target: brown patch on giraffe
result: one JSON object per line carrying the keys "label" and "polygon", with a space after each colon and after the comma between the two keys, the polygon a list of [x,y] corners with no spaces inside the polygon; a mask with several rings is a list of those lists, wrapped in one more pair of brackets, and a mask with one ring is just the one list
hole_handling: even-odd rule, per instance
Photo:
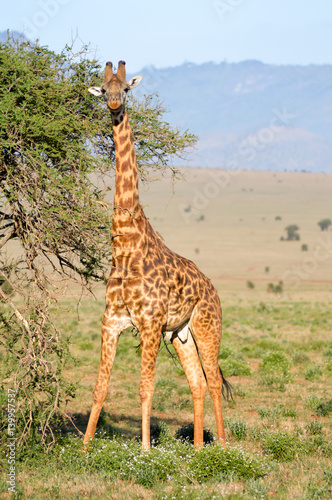
{"label": "brown patch on giraffe", "polygon": [[126,142],[124,147],[123,148],[118,151],[120,152],[118,152],[121,158],[122,158],[130,153],[131,149],[130,144],[127,142]]}

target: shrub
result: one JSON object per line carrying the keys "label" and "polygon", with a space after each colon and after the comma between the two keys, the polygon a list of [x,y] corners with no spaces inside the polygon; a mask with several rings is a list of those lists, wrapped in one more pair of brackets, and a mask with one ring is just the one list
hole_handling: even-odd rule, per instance
{"label": "shrub", "polygon": [[322,231],[328,230],[330,226],[332,223],[331,219],[327,218],[323,219],[317,223],[320,227]]}
{"label": "shrub", "polygon": [[324,352],[323,355],[327,357],[332,357],[332,343],[330,344]]}
{"label": "shrub", "polygon": [[301,247],[301,251],[308,251],[308,245],[306,244],[302,244]]}
{"label": "shrub", "polygon": [[311,410],[316,410],[318,405],[320,404],[321,400],[317,395],[312,393],[306,396],[303,401],[306,408],[310,409]]}
{"label": "shrub", "polygon": [[282,405],[283,404],[279,404],[271,408],[263,407],[262,407],[257,410],[261,418],[267,418],[271,420],[278,420],[281,416],[286,418],[289,417],[293,418],[297,418],[297,413],[295,409],[293,408],[288,408]]}
{"label": "shrub", "polygon": [[283,291],[283,282],[281,281],[279,281],[277,285],[275,285],[272,283],[268,283],[267,288],[267,292],[270,293],[276,293],[274,294],[280,295]]}
{"label": "shrub", "polygon": [[305,379],[308,380],[312,381],[313,380],[318,380],[322,375],[322,371],[320,367],[321,366],[312,366],[307,369],[305,373]]}
{"label": "shrub", "polygon": [[248,280],[247,283],[247,287],[250,289],[254,289],[255,287],[254,283]]}
{"label": "shrub", "polygon": [[226,378],[230,376],[237,376],[244,375],[246,376],[251,374],[251,370],[248,362],[244,360],[242,356],[230,345],[222,345],[219,354],[219,359],[222,359],[222,371]]}
{"label": "shrub", "polygon": [[247,425],[245,421],[241,420],[237,420],[233,421],[228,421],[227,424],[227,428],[229,428],[231,432],[231,433],[237,440],[241,440],[246,438],[247,434]]}
{"label": "shrub", "polygon": [[285,462],[294,460],[298,454],[302,454],[304,450],[303,442],[299,438],[298,436],[279,432],[280,433],[269,435],[265,435],[262,445],[264,451],[270,455],[276,460],[280,462]]}
{"label": "shrub", "polygon": [[251,373],[251,371],[249,363],[241,358],[239,355],[238,357],[234,358],[229,357],[226,361],[222,363],[222,367],[223,373],[224,374],[226,378],[232,376],[249,376]]}
{"label": "shrub", "polygon": [[292,365],[291,361],[285,353],[281,351],[270,351],[263,355],[262,361],[263,361],[260,367],[261,372],[268,374],[282,375],[285,379],[289,379],[290,375],[289,371]]}
{"label": "shrub", "polygon": [[220,478],[235,472],[239,477],[251,478],[257,478],[262,477],[267,473],[268,469],[267,463],[263,458],[257,457],[253,457],[237,448],[229,448],[225,449],[218,445],[210,445],[199,450],[194,456],[190,464],[190,470],[196,480],[202,482],[215,478]]}
{"label": "shrub", "polygon": [[317,420],[315,419],[311,421],[310,422],[310,423],[306,425],[306,430],[309,434],[314,435],[322,434],[322,432],[323,424]]}
{"label": "shrub", "polygon": [[310,359],[308,355],[305,353],[300,351],[298,352],[294,352],[296,353],[292,354],[292,361],[296,364],[300,364],[308,362]]}
{"label": "shrub", "polygon": [[316,410],[316,414],[319,416],[327,416],[331,411],[332,413],[332,399],[328,400],[321,400],[317,405]]}
{"label": "shrub", "polygon": [[281,351],[270,351],[263,355],[263,362],[260,366],[260,375],[259,384],[268,386],[273,389],[276,389],[280,391],[285,391],[285,385],[289,382],[291,377],[290,372],[291,362],[285,353]]}
{"label": "shrub", "polygon": [[293,224],[286,227],[285,230],[287,233],[287,241],[296,241],[300,240],[300,237],[298,233],[299,227],[295,224]]}

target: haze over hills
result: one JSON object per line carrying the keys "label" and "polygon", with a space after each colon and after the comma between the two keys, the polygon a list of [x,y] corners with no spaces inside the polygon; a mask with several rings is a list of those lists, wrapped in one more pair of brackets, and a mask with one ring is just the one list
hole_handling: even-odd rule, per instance
{"label": "haze over hills", "polygon": [[246,61],[239,63],[224,63],[216,64],[211,62],[200,65],[187,63],[177,67],[158,69],[151,67],[141,70],[143,91],[149,92],[156,91],[169,109],[171,113],[166,118],[173,124],[185,128],[199,135],[200,139],[193,157],[192,165],[205,167],[236,168],[252,170],[299,170],[332,172],[332,65],[288,66],[280,66],[264,64],[258,61]]}
{"label": "haze over hills", "polygon": [[[199,136],[197,148],[191,156],[190,166],[226,168],[252,170],[278,170],[324,172],[332,173],[332,65],[287,66],[266,64],[252,60],[239,63],[222,62],[218,64],[211,62],[199,65],[192,63],[186,63],[180,66],[161,69],[157,69],[153,66],[144,68],[140,73],[145,77],[135,94],[156,92],[170,112],[164,118],[181,129],[188,129]],[[7,32],[0,32],[0,41],[7,40]],[[18,32],[13,32],[14,38],[19,36]]]}

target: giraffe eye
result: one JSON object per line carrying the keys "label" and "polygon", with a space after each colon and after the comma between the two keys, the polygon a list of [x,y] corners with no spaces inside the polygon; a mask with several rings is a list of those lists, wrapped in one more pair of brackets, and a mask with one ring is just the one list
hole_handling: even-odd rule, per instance
{"label": "giraffe eye", "polygon": [[126,93],[130,90],[129,86],[128,88],[127,86],[124,90]]}
{"label": "giraffe eye", "polygon": [[102,95],[103,94],[107,93],[106,92],[106,91],[103,87],[101,90]]}

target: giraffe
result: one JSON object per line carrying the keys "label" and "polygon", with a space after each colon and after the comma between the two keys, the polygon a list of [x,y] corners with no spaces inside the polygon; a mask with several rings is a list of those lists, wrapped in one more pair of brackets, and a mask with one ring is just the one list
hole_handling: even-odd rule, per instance
{"label": "giraffe", "polygon": [[125,104],[127,92],[138,84],[142,77],[138,76],[126,81],[125,61],[119,61],[116,74],[110,61],[106,64],[104,82],[100,87],[92,87],[88,90],[96,96],[104,96],[112,117],[116,162],[116,174],[112,226],[112,257],[111,270],[106,290],[106,306],[102,321],[102,341],[100,365],[88,424],[83,443],[88,444],[93,438],[101,409],[108,391],[109,380],[120,334],[127,327],[134,326],[139,331],[141,351],[141,378],[139,388],[142,410],[142,448],[147,451],[150,447],[150,418],[156,360],[162,336],[172,342],[187,378],[193,399],[194,413],[194,446],[198,448],[203,445],[203,408],[207,386],[213,401],[219,442],[226,446],[221,399],[221,394],[228,397],[232,387],[223,377],[218,364],[218,355],[222,329],[222,317],[220,301],[216,290],[209,279],[199,270],[193,262],[178,255],[166,247],[162,240],[153,229],[139,204],[138,175],[133,139]]}

